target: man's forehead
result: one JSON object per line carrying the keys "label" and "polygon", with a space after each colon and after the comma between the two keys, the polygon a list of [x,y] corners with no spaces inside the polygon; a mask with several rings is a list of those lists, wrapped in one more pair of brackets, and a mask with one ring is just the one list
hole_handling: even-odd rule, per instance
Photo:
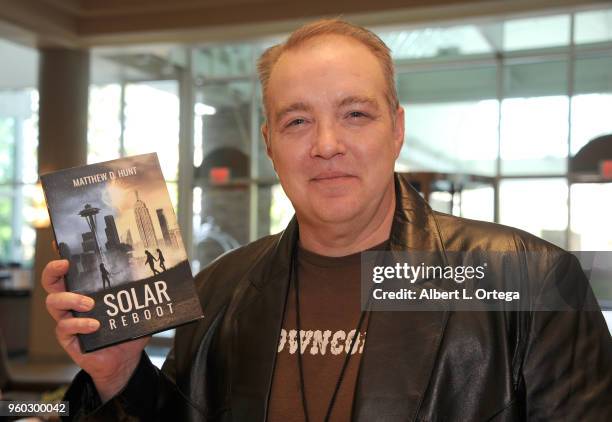
{"label": "man's forehead", "polygon": [[283,52],[272,67],[266,90],[266,106],[271,118],[288,109],[300,109],[305,110],[313,107],[315,102],[324,98],[328,104],[341,105],[342,101],[355,103],[358,97],[365,103],[370,103],[376,106],[384,98],[386,85],[383,69],[376,55],[363,43],[345,35],[327,34],[317,36]]}
{"label": "man's forehead", "polygon": [[[362,42],[347,35],[337,34],[321,34],[302,41],[299,44],[291,46],[281,53],[275,66],[283,62],[287,63],[297,59],[309,58],[314,50],[328,50],[335,56],[346,55],[349,49],[355,52],[359,52],[371,56],[372,61],[377,61],[376,57],[369,47]],[[343,47],[339,48],[340,44]]]}

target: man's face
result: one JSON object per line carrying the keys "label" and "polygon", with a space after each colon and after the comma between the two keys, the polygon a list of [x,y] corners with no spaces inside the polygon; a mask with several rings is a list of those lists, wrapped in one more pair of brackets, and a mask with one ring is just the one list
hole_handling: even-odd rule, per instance
{"label": "man's face", "polygon": [[295,49],[283,53],[273,68],[268,84],[267,121],[262,128],[268,151],[284,190],[292,202],[300,221],[306,220],[311,224],[348,222],[364,215],[373,216],[385,197],[393,194],[393,175],[394,163],[402,147],[404,131],[403,109],[390,110],[386,97],[386,86],[382,68],[375,55],[359,42],[343,36],[330,35],[315,38]]}

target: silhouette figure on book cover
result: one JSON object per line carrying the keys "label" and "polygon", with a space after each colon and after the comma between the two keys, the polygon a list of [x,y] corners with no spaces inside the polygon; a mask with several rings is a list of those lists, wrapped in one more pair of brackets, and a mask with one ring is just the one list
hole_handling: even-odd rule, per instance
{"label": "silhouette figure on book cover", "polygon": [[165,260],[165,259],[161,250],[158,247],[157,251],[158,255],[158,259],[159,265],[163,270],[164,271],[166,271],[166,268],[164,264]]}
{"label": "silhouette figure on book cover", "polygon": [[107,283],[109,288],[111,287],[110,278],[110,272],[105,268],[104,263],[100,263],[100,266],[99,266],[102,278],[103,285],[103,289],[106,288]]}
{"label": "silhouette figure on book cover", "polygon": [[159,272],[156,268],[155,269],[154,262],[158,260],[147,250],[145,250],[146,260],[144,265],[148,264],[150,268],[154,275],[160,274],[160,270]]}

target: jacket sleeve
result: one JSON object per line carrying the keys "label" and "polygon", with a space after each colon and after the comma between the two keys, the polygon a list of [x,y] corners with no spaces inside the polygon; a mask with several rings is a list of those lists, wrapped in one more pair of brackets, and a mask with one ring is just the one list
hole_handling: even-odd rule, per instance
{"label": "jacket sleeve", "polygon": [[528,420],[545,421],[555,420],[578,421],[589,421],[612,420],[612,341],[606,324],[593,293],[576,257],[568,253],[563,253],[545,277],[539,297],[542,303],[546,303],[548,310],[533,310],[530,314],[530,328],[522,372],[526,398],[525,412]]}
{"label": "jacket sleeve", "polygon": [[124,389],[106,403],[102,403],[91,378],[84,370],[79,372],[66,392],[64,399],[69,402],[69,408],[70,416],[64,420],[93,421],[108,421],[139,420],[143,421],[172,420],[176,410],[186,405],[187,400],[180,393],[170,376],[156,368],[151,362],[146,353],[143,352],[137,368]]}

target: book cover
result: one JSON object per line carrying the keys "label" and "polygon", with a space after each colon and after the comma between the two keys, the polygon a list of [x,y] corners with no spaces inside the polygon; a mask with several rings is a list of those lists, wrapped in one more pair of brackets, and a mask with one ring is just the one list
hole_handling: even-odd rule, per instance
{"label": "book cover", "polygon": [[72,312],[77,316],[91,317],[100,321],[100,329],[94,333],[79,336],[82,351],[87,352],[175,327],[202,317],[202,312],[180,232],[156,153],[151,153],[68,169],[42,175],[41,180],[60,256],[71,263],[65,279],[67,290],[92,297],[95,301],[95,307],[89,312]]}

